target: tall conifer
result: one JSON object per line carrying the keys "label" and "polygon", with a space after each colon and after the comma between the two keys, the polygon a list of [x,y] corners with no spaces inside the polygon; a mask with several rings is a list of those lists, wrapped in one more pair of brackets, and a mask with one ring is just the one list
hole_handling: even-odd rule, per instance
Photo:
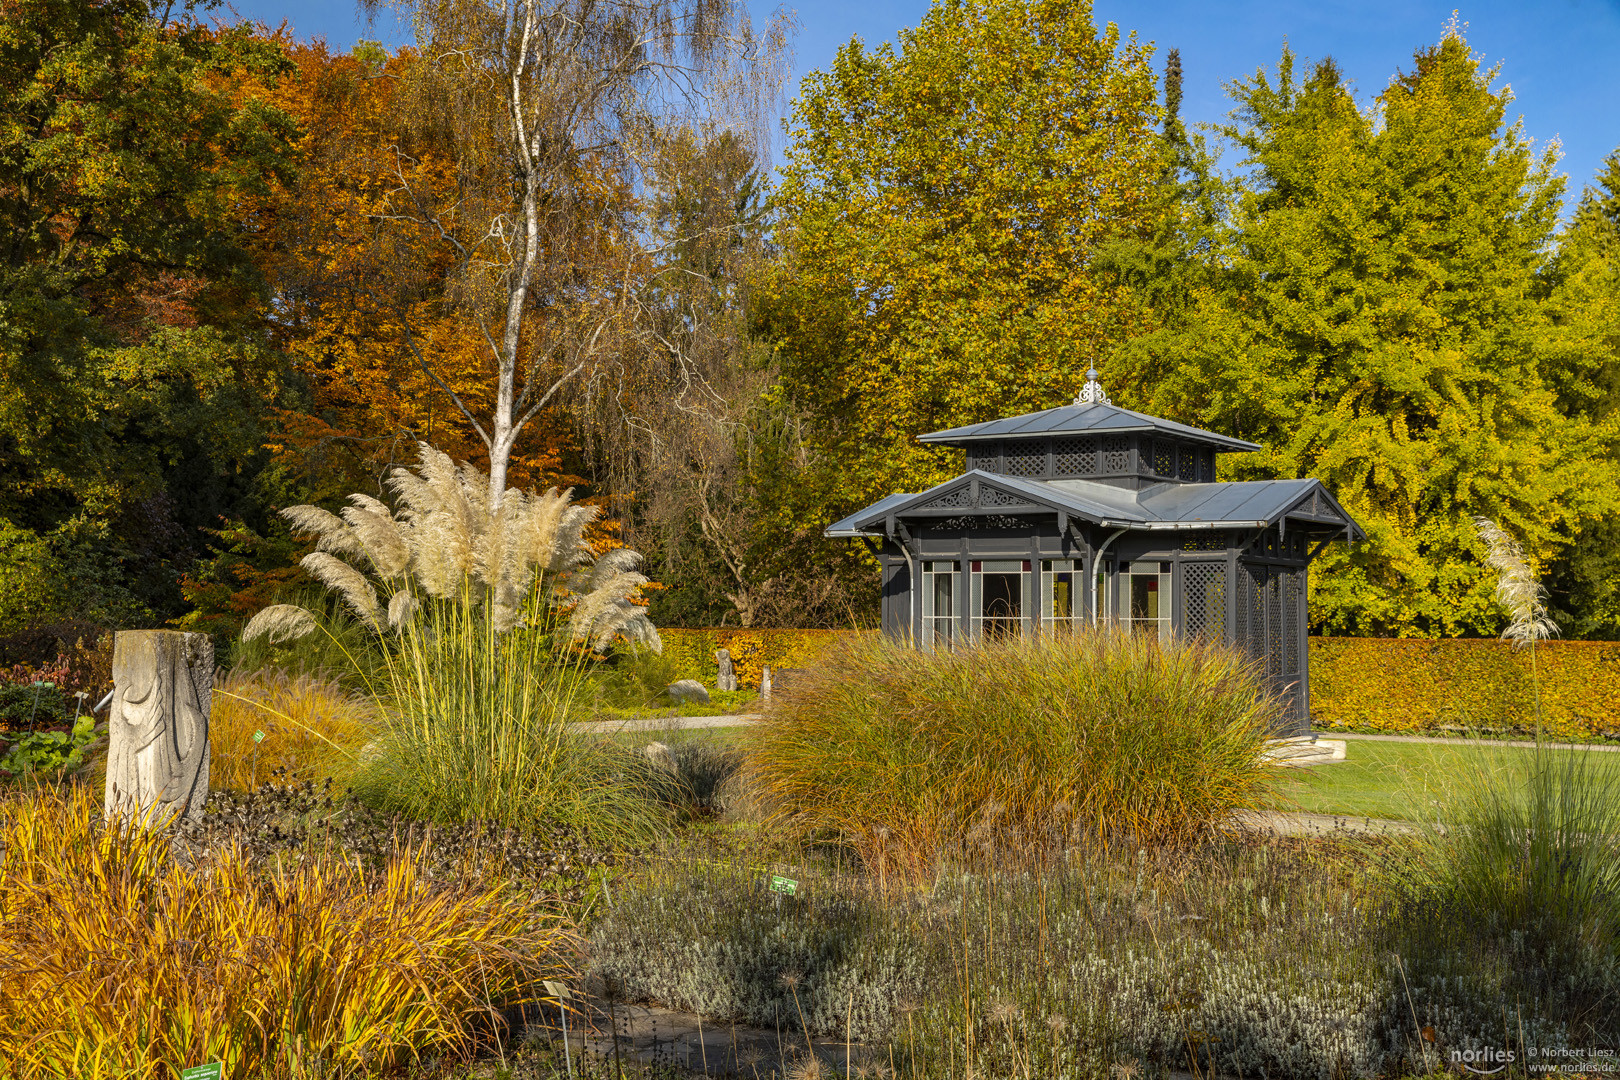
{"label": "tall conifer", "polygon": [[1453,26],[1366,108],[1359,106],[1333,61],[1319,62],[1302,81],[1287,50],[1276,73],[1260,72],[1229,87],[1238,107],[1223,132],[1245,155],[1228,215],[1206,248],[1185,254],[1195,267],[1177,266],[1182,305],[1156,303],[1162,327],[1127,344],[1114,359],[1117,400],[1264,443],[1266,452],[1231,461],[1233,478],[1315,476],[1330,485],[1366,528],[1371,540],[1354,551],[1330,550],[1319,563],[1312,600],[1313,623],[1336,633],[1444,634],[1493,631],[1498,620],[1470,521],[1478,513],[1500,521],[1542,562],[1619,501],[1602,426],[1560,408],[1548,341],[1554,314],[1538,284],[1548,265],[1562,188],[1551,149],[1538,151],[1505,115],[1510,100]]}

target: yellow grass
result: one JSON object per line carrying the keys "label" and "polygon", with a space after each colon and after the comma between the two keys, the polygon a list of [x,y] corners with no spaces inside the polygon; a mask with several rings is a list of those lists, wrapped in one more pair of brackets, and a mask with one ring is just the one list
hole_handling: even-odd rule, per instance
{"label": "yellow grass", "polygon": [[234,848],[191,870],[172,862],[164,834],[125,822],[103,829],[93,794],[82,787],[65,795],[48,789],[0,802],[0,911],[0,1060],[17,1080],[70,1077],[80,1080],[169,1080],[187,1066],[222,1060],[228,1078],[297,1077],[317,1061],[327,1066],[326,1076],[363,1076],[413,1061],[425,1052],[456,1054],[472,1049],[477,1023],[503,1003],[532,996],[539,978],[554,972],[566,934],[559,920],[504,884],[486,884],[470,873],[455,881],[426,882],[409,853],[397,854],[382,872],[368,872],[326,852],[312,851],[296,866],[256,867]]}
{"label": "yellow grass", "polygon": [[[286,769],[286,780],[319,780],[350,762],[376,730],[376,710],[371,702],[344,689],[336,680],[276,671],[225,674],[215,684],[210,722],[210,785],[216,788],[250,790],[266,780],[276,768]],[[264,739],[256,745],[252,735],[262,730]]]}
{"label": "yellow grass", "polygon": [[963,844],[1037,851],[1050,839],[1060,843],[1072,824],[1097,835],[1129,835],[1134,842],[1173,843],[1200,835],[1234,811],[1269,802],[1275,771],[1264,766],[1259,753],[1279,711],[1245,656],[1205,643],[1161,645],[1145,635],[1100,631],[993,640],[928,654],[875,637],[853,639],[830,651],[817,668],[774,702],[764,722],[744,735],[749,775],[771,805],[777,828],[804,836],[827,829],[851,842],[881,875],[928,876],[942,848]]}

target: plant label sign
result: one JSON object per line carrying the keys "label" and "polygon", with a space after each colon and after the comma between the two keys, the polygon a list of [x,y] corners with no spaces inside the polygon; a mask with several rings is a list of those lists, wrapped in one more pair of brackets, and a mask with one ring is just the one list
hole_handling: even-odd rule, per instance
{"label": "plant label sign", "polygon": [[797,880],[786,878],[781,876],[773,875],[770,880],[770,891],[777,893],[791,896],[796,895],[798,884]]}
{"label": "plant label sign", "polygon": [[182,1071],[181,1080],[223,1080],[222,1062],[216,1062],[192,1067]]}
{"label": "plant label sign", "polygon": [[265,737],[265,733],[261,730],[257,730],[252,737],[252,741],[256,744],[261,743]]}

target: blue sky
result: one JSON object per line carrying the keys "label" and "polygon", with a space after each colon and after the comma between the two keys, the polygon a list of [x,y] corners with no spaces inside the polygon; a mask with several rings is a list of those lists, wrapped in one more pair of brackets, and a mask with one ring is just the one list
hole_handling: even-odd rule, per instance
{"label": "blue sky", "polygon": [[[1364,100],[1378,93],[1398,69],[1409,66],[1414,48],[1436,41],[1454,10],[1466,25],[1469,44],[1489,64],[1502,63],[1501,78],[1516,95],[1510,115],[1523,115],[1526,133],[1540,143],[1558,139],[1572,194],[1591,181],[1605,156],[1620,147],[1620,0],[1545,0],[1539,3],[1498,0],[1468,5],[1390,0],[1170,0],[1156,3],[1096,0],[1094,14],[1099,23],[1111,21],[1164,49],[1180,47],[1185,75],[1183,117],[1192,122],[1220,120],[1231,106],[1222,87],[1230,80],[1276,63],[1285,39],[1303,58],[1335,57]],[[806,0],[793,9],[801,26],[794,42],[795,68],[790,95],[802,73],[827,66],[841,45],[858,35],[868,46],[893,40],[900,29],[918,24],[929,4],[924,0]],[[234,0],[235,12],[276,26],[285,18],[299,37],[323,36],[335,49],[347,49],[359,37],[374,37],[396,45],[409,37],[386,13],[370,31],[349,0]],[[757,22],[768,17],[775,4],[749,0]]]}

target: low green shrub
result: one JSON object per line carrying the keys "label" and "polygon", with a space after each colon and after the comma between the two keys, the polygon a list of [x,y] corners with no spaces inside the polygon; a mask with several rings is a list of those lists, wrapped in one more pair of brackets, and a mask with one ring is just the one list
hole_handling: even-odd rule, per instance
{"label": "low green shrub", "polygon": [[53,728],[71,725],[74,719],[73,706],[65,697],[61,690],[53,684],[40,682],[8,685],[0,685],[0,731],[28,731],[43,728]]}
{"label": "low green shrub", "polygon": [[[869,880],[815,864],[721,855],[695,847],[668,853],[619,885],[615,903],[591,933],[592,972],[623,996],[701,1013],[713,1021],[780,1026],[787,1035],[844,1036],[891,1050],[903,1076],[981,1075],[1103,1078],[1124,1062],[1146,1076],[1171,1067],[1279,1077],[1370,1076],[1399,1064],[1404,1048],[1394,972],[1342,871],[1300,847],[1223,843],[1173,855],[1075,851],[1045,874],[966,874],[953,864],[922,890],[884,892]],[[768,889],[772,874],[796,879],[796,895],[782,897]]]}
{"label": "low green shrub", "polygon": [[92,746],[99,736],[94,718],[87,712],[76,719],[70,728],[63,730],[36,731],[0,739],[0,778],[11,779],[34,777],[56,779],[75,772],[86,766]]}
{"label": "low green shrub", "polygon": [[609,660],[598,665],[592,672],[591,686],[593,703],[618,709],[633,710],[674,705],[674,701],[667,695],[667,687],[681,677],[671,659],[648,648],[625,645]]}
{"label": "low green shrub", "polygon": [[1093,832],[1130,836],[1147,843],[1187,841],[1239,809],[1268,801],[1275,774],[1260,761],[1261,744],[1279,724],[1280,710],[1245,657],[1227,648],[1200,643],[1164,645],[1143,635],[1102,631],[1016,638],[927,653],[874,637],[850,638],[795,684],[744,737],[751,780],[773,805],[778,823],[799,836],[830,829],[855,846],[878,872],[926,877],[941,845],[976,826],[986,843],[1026,843],[1043,832],[1054,808],[1070,807]]}

